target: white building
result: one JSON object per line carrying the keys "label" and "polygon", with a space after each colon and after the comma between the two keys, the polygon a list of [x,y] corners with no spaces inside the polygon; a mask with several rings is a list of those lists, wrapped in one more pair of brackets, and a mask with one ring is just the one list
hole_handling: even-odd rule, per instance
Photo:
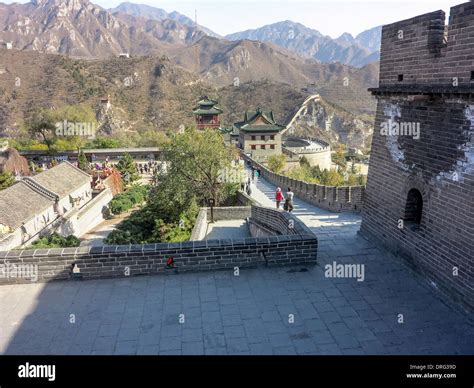
{"label": "white building", "polygon": [[66,217],[71,212],[83,206],[92,199],[91,176],[74,166],[68,162],[63,162],[58,165],[33,177],[25,177],[7,189],[0,191],[0,250],[9,250],[32,242],[39,237],[40,233],[52,227],[55,222]]}

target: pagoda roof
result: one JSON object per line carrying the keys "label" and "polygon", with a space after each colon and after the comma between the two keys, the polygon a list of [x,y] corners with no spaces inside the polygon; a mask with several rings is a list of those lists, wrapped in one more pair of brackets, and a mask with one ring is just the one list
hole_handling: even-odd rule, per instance
{"label": "pagoda roof", "polygon": [[200,106],[213,106],[217,104],[218,102],[214,100],[210,99],[209,99],[206,97],[199,100],[197,104]]}
{"label": "pagoda roof", "polygon": [[221,133],[222,134],[228,134],[236,136],[240,135],[239,134],[239,129],[234,126],[230,127],[224,128],[219,128],[219,130]]}
{"label": "pagoda roof", "polygon": [[210,99],[206,96],[203,96],[199,102],[198,100],[197,106],[193,108],[193,114],[197,115],[204,114],[213,114],[211,115],[219,114],[223,113],[223,110],[217,105],[218,103],[217,101]]}
{"label": "pagoda roof", "polygon": [[255,111],[246,111],[244,116],[244,120],[240,122],[235,123],[234,126],[239,130],[245,132],[277,132],[281,131],[286,128],[278,123],[277,124],[272,111],[264,111],[259,108]]}
{"label": "pagoda roof", "polygon": [[195,108],[194,107],[193,114],[197,115],[204,114],[219,114],[223,113],[223,110],[220,108],[216,106],[211,107],[207,108],[199,107],[199,106]]}

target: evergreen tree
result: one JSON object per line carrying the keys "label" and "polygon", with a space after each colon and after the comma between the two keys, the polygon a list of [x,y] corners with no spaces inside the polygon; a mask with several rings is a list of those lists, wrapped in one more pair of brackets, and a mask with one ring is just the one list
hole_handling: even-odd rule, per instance
{"label": "evergreen tree", "polygon": [[128,184],[132,183],[140,178],[138,172],[135,162],[133,158],[130,154],[127,153],[123,155],[121,160],[117,163],[117,167],[126,183]]}
{"label": "evergreen tree", "polygon": [[87,158],[82,150],[79,151],[78,160],[78,166],[81,170],[86,171],[89,169],[89,163],[87,159]]}

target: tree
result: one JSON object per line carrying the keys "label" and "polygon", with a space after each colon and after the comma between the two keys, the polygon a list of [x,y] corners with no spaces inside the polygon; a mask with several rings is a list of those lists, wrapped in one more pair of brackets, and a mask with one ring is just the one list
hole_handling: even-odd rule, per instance
{"label": "tree", "polygon": [[34,138],[38,138],[39,137],[46,146],[49,154],[52,154],[56,128],[55,121],[51,112],[47,110],[42,109],[35,111],[30,115],[26,121],[26,126],[30,135]]}
{"label": "tree", "polygon": [[120,172],[123,178],[128,185],[132,183],[140,178],[138,172],[135,162],[133,158],[129,153],[125,153],[122,158],[117,164],[117,168]]}
{"label": "tree", "polygon": [[169,144],[164,146],[164,151],[168,165],[167,171],[168,181],[172,178],[181,184],[188,194],[195,193],[199,203],[213,197],[219,204],[223,198],[223,183],[221,178],[223,170],[230,168],[232,160],[235,156],[230,148],[226,147],[222,135],[213,129],[207,129],[203,131],[199,131],[195,129],[189,129],[181,134],[176,134]]}
{"label": "tree", "polygon": [[118,140],[110,137],[98,136],[93,140],[87,143],[86,147],[89,148],[96,148],[100,149],[111,148],[118,148],[122,147],[123,144]]}
{"label": "tree", "polygon": [[286,165],[286,161],[287,161],[286,155],[282,154],[280,155],[272,155],[268,158],[267,163],[270,170],[276,173],[280,173]]}
{"label": "tree", "polygon": [[14,175],[7,171],[0,173],[0,190],[3,190],[11,186],[15,183],[15,180]]}
{"label": "tree", "polygon": [[328,186],[340,186],[344,185],[344,177],[339,171],[332,169],[330,170],[323,170],[321,184]]}
{"label": "tree", "polygon": [[303,155],[299,161],[300,166],[303,167],[311,167],[309,162],[307,158]]}
{"label": "tree", "polygon": [[78,166],[81,170],[85,171],[89,170],[89,162],[83,151],[84,150],[80,150],[78,156]]}
{"label": "tree", "polygon": [[161,147],[169,141],[169,140],[165,134],[152,129],[148,129],[148,130],[141,132],[138,141],[138,147]]}

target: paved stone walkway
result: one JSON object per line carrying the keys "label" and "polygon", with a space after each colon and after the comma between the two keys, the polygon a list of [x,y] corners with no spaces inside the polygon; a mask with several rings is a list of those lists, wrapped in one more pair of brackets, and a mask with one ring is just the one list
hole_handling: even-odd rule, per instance
{"label": "paved stone walkway", "polygon": [[[295,214],[317,234],[320,244],[318,255],[319,264],[315,267],[263,268],[240,271],[239,277],[225,271],[84,282],[62,282],[0,287],[0,352],[8,354],[474,354],[474,326],[468,315],[443,302],[427,280],[410,271],[401,261],[356,234],[360,223],[359,215],[330,213],[295,199]],[[335,261],[342,264],[355,263],[365,265],[365,280],[360,282],[355,279],[338,279],[325,277],[324,265]],[[264,204],[273,205],[274,186],[260,179],[253,191],[253,196]]]}
{"label": "paved stone walkway", "polygon": [[247,224],[245,220],[223,220],[221,221],[217,221],[213,223],[208,223],[208,233],[204,240],[217,239],[240,238],[251,237]]}

